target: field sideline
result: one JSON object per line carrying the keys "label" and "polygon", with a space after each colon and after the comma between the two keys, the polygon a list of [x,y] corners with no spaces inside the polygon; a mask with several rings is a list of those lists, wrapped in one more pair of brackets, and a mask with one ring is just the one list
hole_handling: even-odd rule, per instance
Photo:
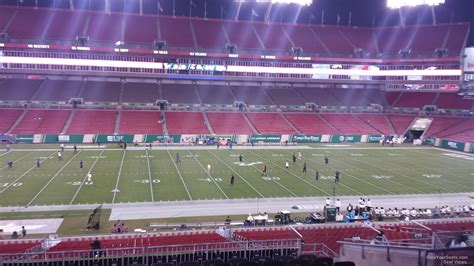
{"label": "field sideline", "polygon": [[[432,148],[340,148],[309,148],[267,149],[250,147],[245,149],[227,150],[185,148],[164,150],[82,150],[76,153],[65,150],[62,161],[58,160],[55,150],[18,150],[0,153],[0,206],[72,205],[81,204],[173,201],[189,200],[291,197],[332,197],[335,191],[336,196],[427,194],[474,192],[474,156],[466,154]],[[336,169],[341,172],[341,184],[335,184],[333,176]],[[302,159],[292,163],[292,153],[302,153]],[[89,170],[94,175],[92,184],[85,179]],[[262,177],[263,164],[267,166],[268,176]],[[41,168],[37,168],[34,163],[37,158],[42,160]],[[180,153],[181,163],[175,163],[176,153]],[[307,162],[307,173],[302,172],[303,162]],[[14,162],[13,169],[8,169],[7,164],[10,160]],[[235,177],[235,185],[229,184],[232,173]],[[238,154],[243,154],[243,163],[238,163]],[[320,172],[320,180],[315,180],[315,170]],[[84,160],[84,169],[79,168],[79,160]],[[324,156],[329,157],[329,165],[324,164]],[[207,172],[207,164],[211,164],[211,172]],[[286,160],[290,165],[289,170],[285,169]]]}

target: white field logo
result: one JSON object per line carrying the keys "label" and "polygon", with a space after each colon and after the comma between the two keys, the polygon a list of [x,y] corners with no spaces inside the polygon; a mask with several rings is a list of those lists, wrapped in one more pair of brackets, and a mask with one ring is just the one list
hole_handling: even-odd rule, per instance
{"label": "white field logo", "polygon": [[246,167],[260,164],[264,163],[262,162],[253,162],[249,163],[241,162],[234,162],[234,164],[240,166],[244,166]]}
{"label": "white field logo", "polygon": [[442,177],[442,175],[430,174],[424,174],[421,176],[428,178],[438,178]]}
{"label": "white field logo", "polygon": [[373,178],[378,179],[390,179],[394,176],[380,175],[372,175]]}

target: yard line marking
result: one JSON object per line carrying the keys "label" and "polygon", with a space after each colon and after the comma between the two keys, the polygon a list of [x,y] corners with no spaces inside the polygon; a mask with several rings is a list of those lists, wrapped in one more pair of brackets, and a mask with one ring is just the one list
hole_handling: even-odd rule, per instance
{"label": "yard line marking", "polygon": [[168,149],[167,151],[169,156],[171,161],[172,161],[175,168],[180,178],[187,193],[190,200],[193,200],[191,195],[188,189],[180,172],[176,164],[176,163],[171,155],[170,151]]}
{"label": "yard line marking", "polygon": [[[275,165],[279,168],[288,173],[296,177],[302,181],[306,183],[312,187],[318,190],[326,195],[331,196],[330,194],[323,190],[315,186],[308,181],[298,176],[278,165],[272,161],[270,160],[269,162]],[[262,157],[258,154],[252,151],[249,151],[254,154],[258,157],[264,160],[265,158]]]}
{"label": "yard line marking", "polygon": [[[272,178],[272,181],[276,183],[276,184],[280,186],[294,196],[297,197],[298,195],[296,194],[288,188],[279,182],[280,181],[274,180]],[[257,166],[253,165],[251,165],[252,167],[256,169],[260,172],[260,170]]]}
{"label": "yard line marking", "polygon": [[187,150],[192,156],[194,159],[201,167],[207,174],[213,182],[218,188],[226,198],[226,199],[230,199],[229,198],[219,185],[217,183],[211,175],[204,167],[196,157],[190,150]]}
{"label": "yard line marking", "polygon": [[58,170],[55,175],[51,178],[50,179],[36,195],[25,205],[26,207],[30,206],[33,201],[36,200],[36,199],[48,186],[62,171],[62,170],[68,166],[70,162],[72,162],[75,157],[81,153],[81,151],[80,151],[74,155],[71,159]]}
{"label": "yard line marking", "polygon": [[5,152],[1,154],[0,153],[0,157],[1,157],[8,154],[12,152],[13,151],[7,151],[9,152]]}
{"label": "yard line marking", "polygon": [[[363,179],[357,177],[353,175],[346,172],[343,173],[353,178],[363,182],[379,189],[389,193],[393,195],[395,195],[395,193],[385,189],[381,187],[371,183]],[[333,169],[336,169],[331,166],[329,166]]]}
{"label": "yard line marking", "polygon": [[151,199],[153,203],[154,201],[153,186],[152,177],[149,158],[148,150],[144,150],[146,151],[147,164],[148,168],[149,181],[150,187]]}
{"label": "yard line marking", "polygon": [[[359,196],[365,195],[365,194],[352,188],[349,186],[345,185],[341,183],[338,184],[356,193],[356,195],[361,195]],[[308,160],[311,161],[315,162],[322,165],[322,164],[317,161],[314,159],[312,159],[308,157]],[[328,165],[331,169],[336,170],[336,169],[331,166]],[[312,170],[312,168],[308,167],[309,170]],[[312,171],[316,172],[315,170]]]}
{"label": "yard line marking", "polygon": [[263,198],[265,198],[265,196],[261,193],[252,185],[241,175],[230,166],[224,161],[219,157],[212,152],[208,150],[206,150],[223,163],[229,168],[230,168],[232,172],[233,172],[238,176],[247,184],[260,196]]}
{"label": "yard line marking", "polygon": [[[446,190],[450,192],[455,193],[455,191],[450,190],[443,187],[438,186],[427,182],[420,179],[420,180],[413,178],[410,177],[406,175],[402,174],[400,174],[410,179],[419,181],[426,184],[431,184],[429,185],[434,186],[438,188]],[[463,187],[467,186],[456,182],[451,181],[447,179],[444,179],[442,180],[462,187]],[[424,173],[419,171],[415,169],[410,169],[406,168],[409,170],[420,173],[420,174],[424,174]],[[410,164],[411,165],[418,166],[408,161],[406,163]],[[443,171],[436,170],[435,171],[441,172]],[[388,163],[394,165],[393,163],[387,162]],[[443,173],[447,174],[444,172],[443,172]],[[396,160],[399,161],[401,160]]]}
{"label": "yard line marking", "polygon": [[[398,182],[390,179],[389,179],[386,181],[392,182],[410,189],[418,192],[422,194],[424,194],[426,193],[415,188],[413,188]],[[347,160],[365,164],[370,166],[374,166],[370,164],[363,161],[354,159],[350,157],[339,154],[335,155],[337,156],[349,159]],[[390,172],[396,175],[398,174],[404,176],[404,175],[387,169],[378,167],[376,165],[376,168],[381,170]],[[354,167],[357,169],[364,171],[370,174],[374,174],[367,170],[359,167],[353,166]],[[343,162],[345,164],[350,165],[349,163]],[[418,181],[423,181],[421,180],[415,180]]]}
{"label": "yard line marking", "polygon": [[[442,160],[446,158],[450,159],[450,160],[460,164],[463,165],[466,163],[461,160],[457,160],[460,158],[451,157],[447,156],[441,158],[436,155],[432,155],[431,153],[418,152],[417,150],[417,153],[425,155],[428,155],[434,158],[435,159]],[[464,168],[462,167],[450,167],[453,169],[457,170],[461,170],[466,173],[470,173],[470,171],[466,169],[468,171],[464,171]],[[464,179],[469,181],[473,181],[472,180],[471,178],[466,178],[462,176],[456,176],[459,178]],[[467,156],[469,156],[470,155],[465,155]],[[464,155],[466,154],[462,154]],[[473,155],[472,157],[474,157]]]}
{"label": "yard line marking", "polygon": [[[79,187],[76,191],[74,195],[69,204],[70,205],[72,205],[79,192],[83,186],[86,181],[87,177],[87,173]],[[88,173],[92,170],[97,162],[101,157],[101,156],[104,151],[105,150],[101,150],[100,154],[99,155],[94,162],[87,172]]]}
{"label": "yard line marking", "polygon": [[[446,188],[438,186],[434,184],[429,183],[420,179],[413,178],[407,175],[400,173],[395,173],[397,174],[405,177],[412,180],[418,181],[430,186],[443,189],[453,193],[457,193],[456,192]],[[398,165],[391,163],[388,161],[382,161],[382,163],[389,164],[390,164],[396,167],[400,167]],[[386,169],[377,167],[377,168],[394,173],[395,172]],[[351,158],[350,160],[358,162],[360,162]],[[393,161],[396,158],[392,158]],[[411,169],[405,168],[403,169],[407,169],[409,170]],[[337,154],[336,156],[338,156]],[[376,160],[375,158],[374,160]],[[378,159],[377,161],[379,161]]]}
{"label": "yard line marking", "polygon": [[117,177],[115,189],[113,190],[114,192],[113,196],[112,203],[115,203],[116,194],[118,189],[119,181],[120,179],[123,166],[124,158],[125,158],[126,150],[125,151],[124,149],[123,154],[119,170]]}
{"label": "yard line marking", "polygon": [[[7,190],[10,187],[19,180],[25,176],[34,169],[37,168],[36,165],[32,167],[19,177],[13,181],[6,187],[2,190],[1,189],[0,194]],[[39,161],[43,162],[52,157],[56,152],[57,151],[55,151],[45,159],[41,161],[41,160]]]}
{"label": "yard line marking", "polygon": [[[18,158],[13,161],[13,163],[17,162],[21,160],[27,156],[31,155],[33,152],[31,152]],[[0,168],[0,170],[3,170],[9,167],[7,166]]]}

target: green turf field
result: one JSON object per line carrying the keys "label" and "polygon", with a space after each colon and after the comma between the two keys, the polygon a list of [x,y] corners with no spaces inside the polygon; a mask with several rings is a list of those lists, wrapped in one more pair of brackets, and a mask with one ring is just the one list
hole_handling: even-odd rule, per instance
{"label": "green turf field", "polygon": [[[265,149],[225,150],[112,150],[85,150],[75,153],[68,151],[64,152],[63,161],[58,161],[55,150],[47,151],[18,150],[7,153],[0,153],[0,206],[11,206],[56,205],[187,200],[309,196],[333,196],[334,187],[336,195],[360,195],[446,193],[474,191],[474,156],[445,150],[433,149],[414,149],[368,148],[332,149],[328,148],[292,150]],[[335,184],[333,176],[336,169],[342,173],[340,184]],[[293,164],[292,157],[293,152],[302,154],[302,159]],[[93,183],[86,182],[86,174],[90,169],[93,175]],[[261,171],[265,163],[268,168],[268,176],[262,178]],[[42,162],[40,169],[35,166],[35,158],[40,158]],[[175,164],[176,152],[180,153],[181,163]],[[8,169],[7,164],[9,160],[14,161],[13,169]],[[235,185],[230,184],[231,173],[235,175]],[[307,173],[302,172],[303,162],[307,162]],[[244,162],[238,163],[239,153],[243,154]],[[315,170],[320,172],[320,179],[315,181]],[[78,169],[81,158],[84,162],[84,169]],[[324,165],[324,156],[329,157],[329,165]],[[285,170],[285,160],[289,162],[290,168]],[[211,164],[211,172],[207,172],[207,163]]]}

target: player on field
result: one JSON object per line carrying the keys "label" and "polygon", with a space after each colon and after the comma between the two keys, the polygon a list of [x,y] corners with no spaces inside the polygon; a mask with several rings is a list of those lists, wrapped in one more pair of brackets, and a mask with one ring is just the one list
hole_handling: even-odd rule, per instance
{"label": "player on field", "polygon": [[7,163],[9,169],[10,167],[10,170],[13,166],[13,161],[9,160]]}
{"label": "player on field", "polygon": [[6,151],[9,152],[10,150],[10,144],[7,144],[6,147]]}
{"label": "player on field", "polygon": [[293,163],[296,163],[296,156],[294,152],[292,156]]}
{"label": "player on field", "polygon": [[243,155],[241,154],[239,154],[238,158],[239,156],[239,162],[242,162],[243,158]]}
{"label": "player on field", "polygon": [[267,168],[265,164],[262,171],[262,176],[267,176]]}
{"label": "player on field", "polygon": [[307,173],[307,166],[306,162],[304,162],[303,167],[303,173]]}
{"label": "player on field", "polygon": [[77,146],[75,145],[73,146],[74,152],[75,154],[77,151]]}
{"label": "player on field", "polygon": [[335,176],[335,183],[339,183],[340,176],[340,172],[337,170],[336,169]]}
{"label": "player on field", "polygon": [[326,155],[324,159],[326,165],[328,165],[329,161],[328,157]]}
{"label": "player on field", "polygon": [[301,160],[302,158],[301,152],[298,152],[298,160]]}
{"label": "player on field", "polygon": [[176,155],[176,163],[181,163],[180,156],[178,152]]}
{"label": "player on field", "polygon": [[58,150],[57,157],[58,155],[58,160],[60,160],[61,162],[62,158],[62,153],[59,151]]}
{"label": "player on field", "polygon": [[288,169],[289,168],[289,164],[287,160],[285,163],[285,168]]}
{"label": "player on field", "polygon": [[315,177],[317,181],[318,179],[319,181],[319,174],[320,176],[319,171],[316,171]]}
{"label": "player on field", "polygon": [[40,159],[38,159],[40,158],[36,159],[36,164],[37,168],[39,168],[41,163]]}
{"label": "player on field", "polygon": [[62,152],[64,152],[64,147],[65,147],[63,143],[61,143],[60,146]]}
{"label": "player on field", "polygon": [[83,160],[80,160],[79,165],[80,165],[80,169],[83,169]]}
{"label": "player on field", "polygon": [[230,184],[233,185],[234,183],[235,178],[233,174],[231,175]]}
{"label": "player on field", "polygon": [[207,165],[207,170],[209,174],[211,171],[211,166],[209,162]]}

